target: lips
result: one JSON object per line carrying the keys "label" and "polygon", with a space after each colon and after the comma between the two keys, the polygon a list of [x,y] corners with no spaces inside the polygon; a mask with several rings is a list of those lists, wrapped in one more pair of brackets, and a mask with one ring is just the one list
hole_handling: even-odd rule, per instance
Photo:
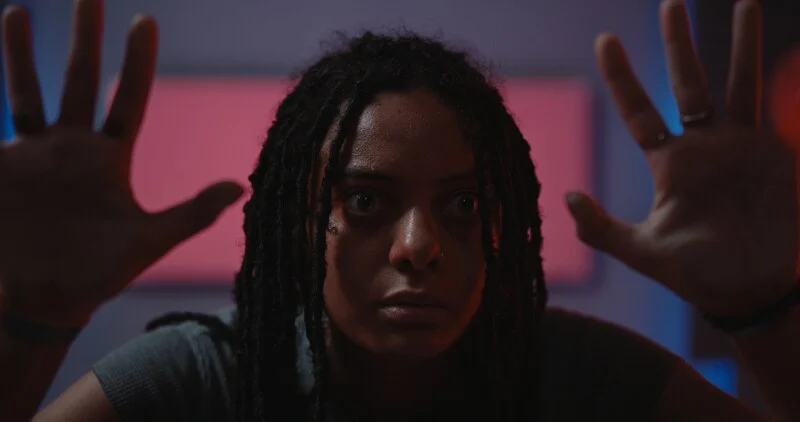
{"label": "lips", "polygon": [[422,308],[447,308],[447,304],[443,301],[428,293],[405,290],[398,292],[389,295],[381,301],[381,307],[399,307]]}
{"label": "lips", "polygon": [[403,291],[387,296],[381,303],[379,313],[385,321],[392,325],[407,329],[431,329],[438,325],[445,319],[447,312],[447,304],[443,301],[429,294],[422,292]]}

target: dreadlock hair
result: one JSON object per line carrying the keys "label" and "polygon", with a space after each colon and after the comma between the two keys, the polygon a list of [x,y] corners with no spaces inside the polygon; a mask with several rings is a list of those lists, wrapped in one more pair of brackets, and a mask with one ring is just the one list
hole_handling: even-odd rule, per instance
{"label": "dreadlock hair", "polygon": [[[482,239],[486,263],[486,284],[483,300],[475,319],[463,337],[465,367],[475,385],[470,386],[477,407],[474,414],[496,421],[527,420],[535,416],[539,365],[536,343],[547,298],[541,256],[542,234],[538,200],[540,189],[528,146],[496,87],[466,53],[449,49],[439,42],[413,34],[390,36],[367,32],[321,58],[304,72],[278,108],[253,174],[249,178],[253,194],[244,207],[245,252],[235,286],[238,377],[241,381],[235,404],[237,421],[256,422],[274,420],[274,415],[293,415],[290,420],[325,421],[329,371],[326,356],[323,286],[326,275],[326,238],[331,210],[331,188],[340,169],[339,154],[363,111],[380,92],[422,88],[434,93],[459,114],[465,135],[475,152],[479,181],[478,208],[482,223]],[[302,311],[312,356],[315,384],[308,399],[297,392],[295,321]],[[491,205],[486,191],[491,188],[499,203],[500,231],[497,244],[493,234]],[[310,204],[309,179],[319,166],[324,166],[321,183]],[[334,131],[327,162],[322,163],[320,148],[329,132]],[[310,239],[307,224],[313,216],[315,232]]]}

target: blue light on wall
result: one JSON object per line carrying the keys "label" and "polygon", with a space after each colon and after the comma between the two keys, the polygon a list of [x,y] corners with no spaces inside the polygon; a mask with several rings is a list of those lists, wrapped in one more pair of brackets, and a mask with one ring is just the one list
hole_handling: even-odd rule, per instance
{"label": "blue light on wall", "polygon": [[738,375],[737,363],[731,359],[706,359],[696,361],[692,363],[695,369],[707,380],[721,390],[735,397],[737,395]]}
{"label": "blue light on wall", "polygon": [[[0,143],[13,137],[13,128],[9,110],[10,110],[6,93],[6,88],[4,70],[4,66],[0,65]],[[0,9],[5,9],[7,2],[3,0],[0,0]]]}
{"label": "blue light on wall", "polygon": [[[0,143],[12,139],[14,134],[9,104],[6,91],[6,86],[3,63],[0,63]],[[4,10],[8,2],[4,0],[0,0],[0,9]],[[17,2],[21,4],[25,2]]]}
{"label": "blue light on wall", "polygon": [[0,104],[0,142],[9,140],[13,138],[13,126],[10,111],[8,104],[8,99],[5,93],[5,89],[0,90],[0,94],[2,97],[2,104]]}

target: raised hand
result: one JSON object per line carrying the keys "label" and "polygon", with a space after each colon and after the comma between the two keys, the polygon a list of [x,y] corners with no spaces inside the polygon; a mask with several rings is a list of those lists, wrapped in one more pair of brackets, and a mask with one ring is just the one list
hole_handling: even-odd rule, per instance
{"label": "raised hand", "polygon": [[786,294],[797,282],[798,224],[796,191],[795,154],[770,132],[760,129],[761,73],[761,11],[757,0],[743,0],[736,4],[726,112],[725,119],[713,111],[704,74],[693,48],[685,6],[681,0],[666,0],[661,5],[661,24],[672,86],[685,128],[683,136],[672,135],[635,77],[620,42],[612,35],[598,37],[596,48],[599,65],[622,116],[647,157],[654,180],[656,193],[651,213],[642,223],[628,224],[608,216],[596,203],[583,194],[570,194],[566,200],[577,222],[579,236],[588,244],[615,257],[634,269],[660,282],[703,311],[720,316],[746,315]]}
{"label": "raised hand", "polygon": [[51,124],[46,123],[32,51],[29,18],[25,9],[13,5],[4,11],[2,24],[8,91],[17,137],[12,143],[0,148],[0,307],[38,321],[66,326],[82,326],[102,303],[120,292],[139,274],[178,244],[212,224],[221,212],[243,194],[242,188],[234,182],[221,182],[207,188],[192,199],[159,213],[147,213],[135,202],[130,185],[129,174],[133,146],[145,109],[155,67],[157,46],[157,25],[150,17],[137,17],[130,31],[118,90],[101,130],[93,130],[99,76],[103,7],[102,0],[77,0],[72,42],[58,120]]}

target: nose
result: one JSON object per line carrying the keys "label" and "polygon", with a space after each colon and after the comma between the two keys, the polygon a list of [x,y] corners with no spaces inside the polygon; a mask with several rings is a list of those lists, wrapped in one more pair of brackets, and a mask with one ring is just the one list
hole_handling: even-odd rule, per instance
{"label": "nose", "polygon": [[425,209],[413,208],[399,221],[389,258],[391,264],[400,271],[420,271],[434,267],[442,259],[442,252],[437,225],[434,216]]}

